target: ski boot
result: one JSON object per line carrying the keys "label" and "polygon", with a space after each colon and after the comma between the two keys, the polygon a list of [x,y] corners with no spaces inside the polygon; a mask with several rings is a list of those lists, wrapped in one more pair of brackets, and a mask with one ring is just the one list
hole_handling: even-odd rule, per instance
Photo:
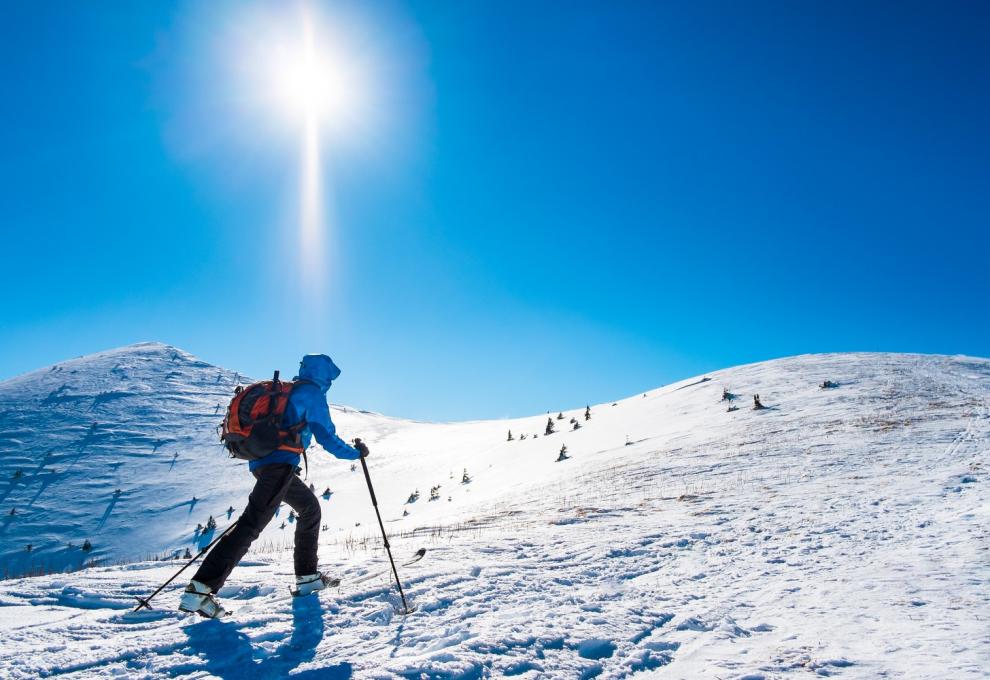
{"label": "ski boot", "polygon": [[326,575],[319,571],[314,574],[296,577],[296,590],[291,590],[292,596],[301,596],[320,591],[328,587],[337,587],[341,581]]}
{"label": "ski boot", "polygon": [[211,592],[210,587],[192,579],[180,599],[179,610],[185,612],[198,614],[206,618],[219,618],[228,614]]}

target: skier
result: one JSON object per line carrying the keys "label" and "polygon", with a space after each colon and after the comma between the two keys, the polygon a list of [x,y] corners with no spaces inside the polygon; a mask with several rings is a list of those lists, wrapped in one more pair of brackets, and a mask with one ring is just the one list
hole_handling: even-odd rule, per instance
{"label": "skier", "polygon": [[[197,613],[208,618],[216,618],[226,613],[214,595],[222,586],[230,573],[275,514],[276,510],[283,501],[298,512],[294,540],[294,565],[296,577],[296,593],[302,595],[320,591],[329,585],[333,580],[318,570],[318,543],[321,514],[319,503],[314,494],[298,476],[300,457],[297,452],[280,448],[265,456],[249,462],[249,469],[257,481],[249,497],[247,506],[232,530],[220,540],[207,556],[184,592],[179,607],[181,611]],[[299,431],[302,450],[307,449],[313,437],[327,451],[339,459],[354,460],[370,455],[368,448],[362,441],[350,446],[337,436],[335,427],[330,419],[326,393],[333,381],[339,377],[340,370],[327,355],[313,355],[303,356],[297,378],[301,383],[292,390],[281,426],[286,429],[305,421],[305,426]]]}
{"label": "skier", "polygon": [[760,410],[766,408],[762,403],[758,394],[754,394],[754,405],[753,410]]}

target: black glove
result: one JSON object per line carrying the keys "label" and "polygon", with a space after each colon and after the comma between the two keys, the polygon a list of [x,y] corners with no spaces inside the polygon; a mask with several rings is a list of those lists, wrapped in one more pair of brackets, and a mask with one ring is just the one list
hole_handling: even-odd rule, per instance
{"label": "black glove", "polygon": [[370,455],[370,451],[368,447],[359,437],[354,440],[354,447],[360,454],[361,458],[365,458]]}

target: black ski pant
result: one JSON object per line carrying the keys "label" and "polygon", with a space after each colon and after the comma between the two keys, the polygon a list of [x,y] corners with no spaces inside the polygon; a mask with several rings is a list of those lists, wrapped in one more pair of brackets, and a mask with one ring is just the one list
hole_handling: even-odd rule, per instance
{"label": "black ski pant", "polygon": [[297,475],[297,468],[287,464],[273,464],[260,467],[252,472],[257,481],[249,497],[247,506],[238,520],[236,527],[219,541],[210,552],[192,579],[211,587],[211,592],[217,592],[224,583],[230,573],[273,517],[276,510],[283,501],[296,511],[294,546],[294,564],[296,576],[316,573],[318,565],[317,553],[321,513],[319,502],[314,494]]}

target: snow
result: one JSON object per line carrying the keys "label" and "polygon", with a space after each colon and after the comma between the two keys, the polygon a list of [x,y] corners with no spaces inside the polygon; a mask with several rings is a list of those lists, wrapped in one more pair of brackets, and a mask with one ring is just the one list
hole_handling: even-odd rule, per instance
{"label": "snow", "polygon": [[[324,511],[320,563],[344,583],[321,597],[290,598],[292,525],[285,507],[218,594],[235,615],[223,621],[200,621],[174,611],[185,573],[153,601],[154,611],[129,610],[179,568],[181,560],[147,560],[204,546],[214,534],[195,536],[195,527],[213,514],[222,532],[231,504],[239,513],[253,480],[242,463],[224,457],[214,430],[238,376],[166,345],[147,343],[82,358],[0,383],[0,560],[10,580],[0,581],[0,677],[203,677],[620,678],[630,676],[760,678],[797,676],[962,678],[987,676],[990,665],[990,557],[987,458],[990,447],[990,360],[963,357],[880,354],[807,355],[727,369],[591,408],[591,421],[583,420],[585,404],[549,405],[558,433],[544,437],[547,414],[504,421],[420,423],[334,406],[332,415],[342,437],[361,436],[373,450],[368,462],[397,562],[426,547],[426,559],[399,570],[415,612],[403,617],[360,468],[311,450],[309,472]],[[738,395],[732,413],[721,400],[723,387]],[[429,501],[429,489],[439,483],[439,500]],[[768,409],[751,409],[755,392]],[[90,559],[102,566],[73,572]],[[564,443],[570,459],[555,462]]]}

